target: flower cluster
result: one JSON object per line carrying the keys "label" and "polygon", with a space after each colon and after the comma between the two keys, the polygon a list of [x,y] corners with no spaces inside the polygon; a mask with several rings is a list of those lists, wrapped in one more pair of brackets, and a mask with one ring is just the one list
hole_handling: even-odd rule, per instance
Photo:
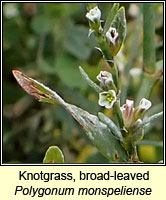
{"label": "flower cluster", "polygon": [[108,109],[114,109],[117,119],[119,128],[122,134],[123,138],[123,143],[126,149],[129,154],[136,151],[132,149],[134,147],[134,143],[139,140],[142,139],[144,130],[137,127],[141,127],[143,116],[144,114],[152,105],[150,101],[144,98],[141,99],[139,105],[136,107],[134,107],[134,101],[132,100],[126,99],[126,103],[120,107],[120,94],[118,78],[118,69],[115,63],[115,57],[121,48],[126,35],[126,25],[125,12],[123,8],[118,9],[118,4],[114,4],[112,11],[118,10],[111,22],[110,21],[106,21],[105,25],[102,29],[101,22],[101,11],[97,6],[89,10],[85,17],[89,20],[90,29],[90,33],[94,32],[97,39],[98,39],[100,48],[97,48],[102,52],[105,59],[110,67],[110,72],[105,71],[101,71],[97,77],[100,85],[99,90],[99,97],[98,104]]}
{"label": "flower cluster", "polygon": [[[134,106],[134,101],[132,100],[127,99],[125,104],[120,107],[120,110],[121,112],[124,125],[124,129],[127,131],[132,127],[139,123],[141,123],[142,120],[141,119],[145,111],[149,109],[151,106],[152,105],[150,101],[144,98],[142,98],[139,104],[135,109]],[[99,102],[98,100],[99,105],[104,107],[110,110],[119,99],[117,94],[117,90],[114,84],[113,77],[112,79],[112,74],[106,71],[101,71],[97,77],[97,79],[100,83],[100,86],[103,90],[103,92],[99,93]]]}
{"label": "flower cluster", "polygon": [[106,71],[101,71],[97,77],[97,79],[100,83],[100,86],[104,91],[99,94],[99,102],[98,102],[100,106],[103,106],[108,109],[112,108],[115,103],[116,103],[117,99],[116,91],[116,87],[115,87],[113,79],[112,74]]}
{"label": "flower cluster", "polygon": [[[89,34],[89,35],[94,32],[98,34],[102,34],[103,28],[102,30],[101,21],[101,12],[100,10],[97,6],[89,10],[89,12],[87,12],[86,17],[88,19],[90,27]],[[116,55],[119,48],[118,39],[119,41],[119,33],[118,33],[116,28],[110,26],[107,32],[103,35],[110,49],[112,56]]]}

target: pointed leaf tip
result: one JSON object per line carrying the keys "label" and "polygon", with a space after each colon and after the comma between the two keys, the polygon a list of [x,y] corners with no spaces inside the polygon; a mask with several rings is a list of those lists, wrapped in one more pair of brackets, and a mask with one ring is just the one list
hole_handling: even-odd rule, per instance
{"label": "pointed leaf tip", "polygon": [[21,87],[29,94],[33,96],[38,99],[36,95],[35,96],[36,90],[33,86],[33,81],[27,76],[20,71],[18,70],[12,70],[12,72],[16,80]]}
{"label": "pointed leaf tip", "polygon": [[52,95],[49,89],[50,88],[48,88],[42,84],[25,75],[25,74],[18,70],[12,70],[12,72],[15,78],[18,83],[23,89],[26,92],[30,95],[34,97],[36,100],[41,101],[45,100],[52,99]]}

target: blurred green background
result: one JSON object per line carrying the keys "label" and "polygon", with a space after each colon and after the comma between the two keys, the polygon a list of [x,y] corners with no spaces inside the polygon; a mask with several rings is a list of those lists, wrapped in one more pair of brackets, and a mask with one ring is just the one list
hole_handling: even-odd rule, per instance
{"label": "blurred green background", "polygon": [[[63,151],[66,163],[109,163],[89,141],[79,124],[60,106],[43,103],[38,102],[24,92],[16,82],[11,72],[12,69],[18,69],[37,80],[48,86],[59,94],[68,102],[76,105],[88,111],[93,114],[97,114],[98,111],[102,111],[107,115],[113,117],[111,110],[105,110],[97,105],[98,95],[88,86],[79,73],[78,67],[80,64],[96,83],[96,76],[100,70],[108,70],[108,67],[103,60],[100,52],[94,48],[97,44],[93,35],[88,38],[88,23],[85,17],[86,11],[86,5],[83,3],[3,3],[3,163],[42,163],[45,152],[50,145],[57,145]],[[135,99],[141,80],[140,72],[142,65],[142,30],[143,26],[142,17],[141,4],[131,3],[124,3],[120,5],[125,6],[127,23],[127,36],[123,47],[116,59],[119,67],[122,91],[121,102],[124,103],[126,98]],[[138,144],[138,150],[141,161],[148,163],[154,163],[163,159],[163,121],[156,121],[153,126],[146,128],[144,140]],[[155,3],[155,18],[156,33],[155,37],[157,62],[155,66],[159,69],[163,68],[163,3]],[[155,86],[150,97],[153,107],[148,111],[147,115],[151,115],[163,110],[163,81],[162,77]],[[105,20],[113,3],[98,3],[99,7],[102,11],[102,19]]]}

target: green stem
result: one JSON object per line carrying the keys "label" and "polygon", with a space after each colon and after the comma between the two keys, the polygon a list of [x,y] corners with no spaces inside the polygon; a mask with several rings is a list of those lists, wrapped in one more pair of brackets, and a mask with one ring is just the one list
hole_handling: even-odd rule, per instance
{"label": "green stem", "polygon": [[[99,45],[102,51],[105,58],[105,59],[109,65],[110,67],[110,71],[112,75],[114,83],[117,89],[117,95],[119,92],[119,86],[118,73],[118,69],[114,61],[114,59],[110,52],[109,48],[105,40],[101,34],[96,34],[96,37]],[[117,102],[114,107],[115,109],[115,113],[117,117],[118,122],[121,129],[122,129],[124,125],[121,112],[120,107],[120,106],[119,102]]]}
{"label": "green stem", "polygon": [[142,98],[144,98],[148,99],[151,93],[152,89],[154,86],[157,80],[153,77],[150,76],[145,73],[143,73],[143,77],[142,77],[140,82],[141,82],[137,95],[135,103],[135,106],[137,106]]}
{"label": "green stem", "polygon": [[114,106],[115,110],[114,108],[116,116],[118,120],[119,126],[122,130],[124,126],[122,115],[120,108],[120,105],[118,101],[117,104],[116,102]]}
{"label": "green stem", "polygon": [[154,42],[155,34],[155,18],[154,3],[143,3],[143,28],[144,32],[143,41],[143,65],[145,69],[152,73],[156,72],[155,71],[156,56],[155,51],[155,40]]}
{"label": "green stem", "polygon": [[133,141],[132,137],[128,137],[125,142],[124,145],[125,148],[128,154],[129,159],[129,163],[138,163],[139,161],[138,155],[137,152],[136,145]]}
{"label": "green stem", "polygon": [[154,43],[155,35],[155,20],[154,3],[143,3],[143,70],[144,72],[142,77],[140,87],[137,96],[136,100],[136,104],[137,106],[142,97],[147,98],[149,98],[151,91],[156,81],[151,75],[155,72],[156,57],[155,52],[155,41]]}
{"label": "green stem", "polygon": [[110,71],[113,77],[113,80],[118,92],[119,92],[119,87],[118,72],[117,66],[115,65],[113,56],[111,55],[110,50],[105,40],[101,34],[96,34],[97,41],[99,45],[101,50],[102,50],[104,57],[108,64],[110,68]]}
{"label": "green stem", "polygon": [[124,104],[126,100],[128,93],[130,87],[131,77],[129,72],[130,70],[134,65],[134,61],[135,57],[138,52],[138,43],[140,32],[141,31],[140,28],[142,22],[141,20],[142,14],[139,13],[139,14],[137,18],[137,24],[138,24],[136,29],[134,33],[134,36],[132,40],[132,45],[130,47],[131,50],[130,51],[129,60],[125,66],[124,69],[124,74],[127,81],[127,83],[126,84],[122,84],[121,95],[121,104]]}

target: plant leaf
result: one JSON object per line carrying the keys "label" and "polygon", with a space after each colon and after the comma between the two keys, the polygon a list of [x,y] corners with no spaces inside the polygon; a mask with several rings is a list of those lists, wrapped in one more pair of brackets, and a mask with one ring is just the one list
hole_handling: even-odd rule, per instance
{"label": "plant leaf", "polygon": [[124,7],[121,7],[118,11],[111,25],[111,27],[117,28],[116,29],[119,34],[119,37],[118,42],[119,48],[117,50],[116,54],[118,53],[121,47],[126,36],[126,24],[125,11]]}
{"label": "plant leaf", "polygon": [[103,91],[102,88],[100,88],[97,84],[92,81],[84,70],[80,65],[79,68],[79,69],[82,76],[86,82],[87,82],[89,86],[93,88],[97,93],[99,93]]}
{"label": "plant leaf", "polygon": [[41,102],[56,103],[61,104],[65,104],[65,103],[62,98],[59,97],[59,95],[41,83],[25,75],[25,74],[18,70],[12,70],[12,72],[19,85],[23,88],[24,91],[28,93],[28,94],[32,96],[37,100]]}
{"label": "plant leaf", "polygon": [[104,26],[103,31],[104,36],[109,29],[112,24],[113,21],[118,11],[119,7],[119,3],[114,3],[109,13]]}
{"label": "plant leaf", "polygon": [[50,146],[52,147],[49,147],[45,154],[45,156],[43,160],[43,163],[64,163],[64,157],[62,151],[58,148],[60,147],[54,146]]}
{"label": "plant leaf", "polygon": [[22,88],[29,94],[36,98],[38,101],[52,103],[57,103],[61,105],[78,121],[85,131],[90,140],[99,150],[110,162],[125,162],[129,159],[125,150],[122,146],[119,140],[116,139],[113,135],[111,131],[106,124],[105,124],[100,121],[99,120],[97,116],[93,115],[82,109],[70,104],[66,103],[58,94],[42,84],[35,80],[25,75],[21,72],[17,70],[13,70],[13,73],[16,79]]}
{"label": "plant leaf", "polygon": [[31,27],[37,34],[41,35],[46,34],[50,32],[53,25],[52,26],[52,22],[50,18],[46,15],[35,15],[37,16],[33,18],[31,23]]}
{"label": "plant leaf", "polygon": [[119,129],[113,121],[104,114],[100,112],[99,111],[98,116],[101,121],[102,122],[107,125],[110,130],[111,130],[113,134],[118,140],[122,141],[123,139],[122,135]]}
{"label": "plant leaf", "polygon": [[160,119],[163,115],[163,110],[162,112],[155,114],[150,117],[146,119],[141,123],[136,126],[135,131],[137,131],[147,125],[154,122],[154,120],[156,120]]}
{"label": "plant leaf", "polygon": [[98,117],[87,112],[73,105],[68,104],[66,108],[66,109],[82,126],[90,140],[99,150],[110,162],[125,162],[128,160],[126,151],[125,150],[122,146],[119,140],[117,140],[108,127],[108,126],[100,121],[99,121]]}

